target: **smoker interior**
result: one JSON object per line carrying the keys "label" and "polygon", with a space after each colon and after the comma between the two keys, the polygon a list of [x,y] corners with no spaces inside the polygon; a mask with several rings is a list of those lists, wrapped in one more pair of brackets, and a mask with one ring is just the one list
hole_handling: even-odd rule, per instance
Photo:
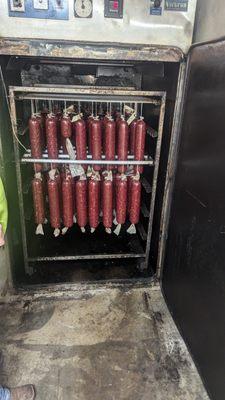
{"label": "smoker interior", "polygon": [[[176,94],[179,64],[175,63],[152,62],[150,63],[136,62],[129,63],[125,62],[85,61],[13,57],[2,57],[3,72],[7,88],[11,86],[38,87],[59,87],[90,88],[101,87],[107,88],[109,95],[106,101],[114,103],[110,96],[110,92],[114,89],[137,91],[166,92],[166,103],[162,137],[162,141],[150,248],[147,269],[143,269],[143,258],[140,256],[146,252],[146,246],[154,169],[149,165],[144,166],[144,171],[141,178],[142,182],[142,202],[140,222],[135,235],[130,235],[126,232],[129,225],[128,220],[119,236],[106,234],[101,223],[93,235],[88,230],[84,235],[76,224],[66,235],[55,238],[52,233],[52,229],[48,223],[44,228],[45,237],[35,235],[35,226],[33,213],[31,182],[33,175],[33,165],[28,163],[20,163],[21,186],[14,186],[11,195],[18,206],[12,210],[13,220],[12,245],[17,256],[13,264],[13,271],[14,279],[18,284],[26,282],[33,284],[105,280],[150,278],[155,275],[157,261],[160,219],[161,214],[168,155]],[[142,108],[143,115],[145,120],[151,128],[147,135],[146,146],[146,153],[154,159],[157,142],[160,112],[160,104],[144,104]],[[16,100],[17,123],[18,135],[25,147],[29,147],[29,136],[26,130],[31,113],[32,103],[29,99]],[[21,231],[25,228],[26,233],[28,256],[28,263],[31,273],[28,275],[24,268],[24,255],[22,246]],[[24,208],[24,221],[18,214],[18,209],[21,205],[21,189]],[[53,100],[51,105],[65,103],[62,92],[61,100]],[[42,99],[33,103],[38,108],[44,103]],[[24,149],[19,148],[19,160],[23,159]],[[103,107],[108,103],[103,101]],[[132,96],[129,100],[132,105]],[[67,105],[72,104],[67,100]],[[113,106],[119,107],[120,103]],[[10,175],[10,167],[7,173]]]}

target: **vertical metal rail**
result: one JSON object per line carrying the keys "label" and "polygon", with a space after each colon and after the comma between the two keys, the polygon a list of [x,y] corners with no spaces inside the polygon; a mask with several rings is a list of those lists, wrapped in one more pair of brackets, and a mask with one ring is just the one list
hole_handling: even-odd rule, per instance
{"label": "vertical metal rail", "polygon": [[22,237],[22,242],[24,257],[24,264],[25,270],[29,276],[32,272],[32,268],[30,268],[28,263],[27,240],[25,222],[25,218],[23,198],[22,181],[20,163],[20,156],[18,142],[16,139],[17,135],[17,120],[15,100],[14,95],[14,91],[10,89],[9,92],[10,109],[11,109],[10,113],[12,123],[14,148],[16,168],[16,174],[17,178],[19,202],[20,214],[20,221]]}
{"label": "vertical metal rail", "polygon": [[150,204],[150,210],[148,228],[148,233],[146,245],[145,270],[146,269],[147,269],[149,261],[152,232],[153,219],[154,217],[155,204],[157,185],[159,169],[160,158],[162,141],[163,131],[165,113],[166,97],[166,93],[163,94],[161,101],[160,115],[159,117],[158,136],[155,157],[155,164],[153,178],[152,188],[152,192]]}
{"label": "vertical metal rail", "polygon": [[174,114],[169,153],[165,186],[163,201],[162,211],[160,225],[160,233],[157,264],[156,273],[157,278],[161,280],[163,267],[165,256],[166,245],[167,239],[170,214],[172,199],[173,191],[174,187],[175,175],[177,164],[178,152],[180,140],[181,122],[182,118],[185,82],[186,70],[186,62],[182,62],[180,65],[176,100]]}

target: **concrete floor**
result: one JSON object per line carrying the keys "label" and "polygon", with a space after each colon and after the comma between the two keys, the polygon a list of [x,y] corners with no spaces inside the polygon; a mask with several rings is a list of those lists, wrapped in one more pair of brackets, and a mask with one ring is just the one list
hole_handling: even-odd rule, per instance
{"label": "concrete floor", "polygon": [[37,400],[151,400],[206,400],[208,397],[188,351],[172,320],[159,289],[151,288],[110,289],[102,287],[95,291],[76,292],[52,294],[53,298],[47,297],[47,292],[37,295],[25,295],[11,299],[10,303],[0,303],[1,322],[0,331],[1,353],[0,351],[0,380],[3,384],[11,386],[20,385],[28,382],[36,384]]}

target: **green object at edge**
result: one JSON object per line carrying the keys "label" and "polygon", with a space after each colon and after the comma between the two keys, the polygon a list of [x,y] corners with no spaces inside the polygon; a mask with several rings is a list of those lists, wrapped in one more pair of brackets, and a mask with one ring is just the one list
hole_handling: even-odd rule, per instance
{"label": "green object at edge", "polygon": [[0,224],[2,225],[4,234],[6,233],[7,226],[8,220],[8,209],[7,202],[3,185],[2,180],[0,177]]}

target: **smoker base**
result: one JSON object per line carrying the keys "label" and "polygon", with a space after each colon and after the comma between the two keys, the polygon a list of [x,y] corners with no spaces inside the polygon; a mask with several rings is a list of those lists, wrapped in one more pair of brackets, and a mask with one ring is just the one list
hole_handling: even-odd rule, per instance
{"label": "smoker base", "polygon": [[194,364],[165,304],[160,288],[130,288],[125,286],[115,289],[100,287],[96,290],[61,292],[57,291],[48,293],[48,290],[19,295],[10,299],[9,303],[0,303],[1,324],[0,329],[1,355],[0,369],[1,383],[12,386],[29,382],[36,384],[37,400],[50,400],[54,399],[67,400],[73,399],[82,400],[111,400],[115,399],[144,400],[154,399],[159,400],[207,400],[208,398]]}

